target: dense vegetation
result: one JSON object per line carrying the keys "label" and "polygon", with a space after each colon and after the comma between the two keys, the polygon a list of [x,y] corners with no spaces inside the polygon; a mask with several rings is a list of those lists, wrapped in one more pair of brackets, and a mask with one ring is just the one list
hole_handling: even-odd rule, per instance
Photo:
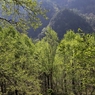
{"label": "dense vegetation", "polygon": [[[75,31],[71,29],[64,33],[66,34],[60,34],[64,37],[60,40],[59,39],[56,32],[50,27],[49,26],[43,29],[44,36],[39,39],[33,39],[27,36],[28,35],[23,32],[28,29],[28,25],[35,29],[36,28],[41,24],[40,22],[39,15],[45,16],[45,9],[43,13],[42,8],[37,1],[33,0],[21,0],[1,0],[0,3],[0,8],[1,8],[0,12],[5,14],[0,15],[0,47],[0,95],[95,95],[95,35],[87,26],[88,30],[83,31],[79,28]],[[22,12],[23,10],[26,14],[22,14],[24,13]],[[29,15],[29,19],[24,19],[28,17]],[[68,11],[64,10],[68,13],[69,15]],[[72,17],[72,12],[70,12]],[[67,14],[68,19],[70,20]],[[22,10],[20,9],[18,8],[22,8]],[[80,18],[80,16],[77,17]],[[71,0],[74,1],[76,0]]]}
{"label": "dense vegetation", "polygon": [[26,35],[17,31],[12,27],[7,27],[9,28],[1,28],[0,31],[0,88],[1,88],[0,92],[4,95],[5,92],[6,94],[7,95],[55,95],[94,95],[95,93],[95,76],[94,78],[95,70],[95,35],[93,34],[86,34],[80,31],[79,29],[79,33],[75,33],[71,30],[66,33],[61,41],[59,41],[56,33],[51,28],[47,27],[46,29],[45,36],[41,40],[33,41]]}

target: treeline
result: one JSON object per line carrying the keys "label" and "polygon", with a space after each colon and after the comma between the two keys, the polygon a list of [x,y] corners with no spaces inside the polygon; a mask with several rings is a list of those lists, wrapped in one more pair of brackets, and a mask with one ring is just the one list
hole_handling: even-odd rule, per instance
{"label": "treeline", "polygon": [[59,41],[56,32],[50,28],[48,26],[45,30],[45,36],[40,40],[33,40],[26,35],[26,34],[18,32],[17,30],[12,27],[7,27],[9,28],[0,28],[0,90],[0,95],[95,95],[95,35],[93,34],[86,34],[84,33],[79,29],[77,33],[74,33],[74,31],[70,30],[66,33],[61,41]]}

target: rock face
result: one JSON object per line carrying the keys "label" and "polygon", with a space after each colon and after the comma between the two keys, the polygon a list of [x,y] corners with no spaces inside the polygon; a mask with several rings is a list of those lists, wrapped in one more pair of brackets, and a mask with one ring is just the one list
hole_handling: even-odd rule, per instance
{"label": "rock face", "polygon": [[49,26],[51,26],[53,30],[55,30],[58,34],[58,36],[60,39],[63,38],[64,33],[65,34],[67,30],[71,29],[75,31],[75,33],[78,29],[78,28],[82,29],[85,33],[92,32],[93,32],[93,30],[91,26],[87,23],[85,19],[84,19],[80,16],[72,11],[68,10],[69,9],[65,9],[59,12],[55,15],[53,16],[49,24]]}

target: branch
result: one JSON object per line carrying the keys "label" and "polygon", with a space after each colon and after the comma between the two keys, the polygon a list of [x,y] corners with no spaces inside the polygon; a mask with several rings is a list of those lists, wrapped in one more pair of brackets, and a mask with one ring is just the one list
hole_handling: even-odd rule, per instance
{"label": "branch", "polygon": [[7,22],[11,24],[17,24],[17,22],[12,20],[12,19],[9,20],[5,18],[1,17],[0,16],[0,20],[6,21]]}

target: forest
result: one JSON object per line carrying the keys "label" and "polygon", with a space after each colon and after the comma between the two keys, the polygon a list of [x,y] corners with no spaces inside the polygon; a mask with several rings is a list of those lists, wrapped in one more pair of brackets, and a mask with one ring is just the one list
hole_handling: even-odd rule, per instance
{"label": "forest", "polygon": [[[88,30],[84,30],[79,27],[79,28],[75,30],[71,29],[67,29],[64,34],[59,34],[64,36],[61,39],[58,35],[58,32],[54,31],[52,26],[48,25],[47,26],[43,28],[42,32],[43,36],[39,38],[35,39],[31,37],[29,37],[27,32],[29,28],[33,27],[31,28],[35,29],[40,27],[42,23],[41,22],[40,17],[43,18],[47,19],[47,15],[46,14],[48,11],[42,7],[41,7],[39,2],[35,0],[1,0],[0,3],[0,14],[1,12],[0,19],[0,95],[95,95],[95,41],[95,35],[94,30],[93,28],[91,32],[89,29],[90,26],[89,23],[83,22],[81,23],[87,24],[82,27],[84,27],[88,25]],[[70,13],[66,8],[65,13],[67,17],[67,13],[69,14],[67,20],[71,14],[72,18],[73,18],[73,14],[70,10]],[[65,22],[64,24],[66,28],[70,24]],[[74,15],[77,19],[78,17],[81,21],[81,17],[80,17],[75,14]],[[60,18],[56,19],[56,18],[52,20],[54,21],[59,19]],[[68,22],[65,17],[64,21]],[[60,26],[62,25],[62,21],[61,24],[57,24]],[[70,0],[74,2],[76,0]],[[37,32],[35,31],[30,31],[33,32]],[[68,1],[71,3],[69,0],[66,1]],[[83,18],[82,21],[84,21]]]}

